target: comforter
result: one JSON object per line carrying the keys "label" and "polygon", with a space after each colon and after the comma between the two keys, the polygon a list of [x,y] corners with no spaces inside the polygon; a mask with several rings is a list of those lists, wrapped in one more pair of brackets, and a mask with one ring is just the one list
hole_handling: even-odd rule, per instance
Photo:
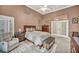
{"label": "comforter", "polygon": [[[53,47],[55,46],[51,46],[51,49],[50,50],[46,50],[48,49],[42,47],[41,49],[36,45],[42,45],[43,43],[48,44],[49,44],[49,41],[53,41],[49,39],[50,35],[49,33],[45,32],[33,31],[35,32],[26,32],[25,37],[26,38],[29,40],[30,40],[35,43],[35,45],[31,45],[31,46],[27,44],[27,42],[26,41],[28,40],[21,42],[19,46],[20,47],[18,47],[10,52],[13,53],[44,53],[53,52],[51,51],[55,52],[56,51],[52,49],[54,49]],[[47,43],[47,41],[48,41],[48,42]]]}
{"label": "comforter", "polygon": [[35,32],[26,32],[25,37],[26,38],[31,41],[33,42],[37,45],[41,45],[46,38],[50,37],[50,33],[37,31],[33,31]]}

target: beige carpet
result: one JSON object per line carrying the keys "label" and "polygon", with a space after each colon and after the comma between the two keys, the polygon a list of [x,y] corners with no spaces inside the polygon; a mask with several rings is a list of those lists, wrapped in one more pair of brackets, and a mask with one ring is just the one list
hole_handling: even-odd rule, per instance
{"label": "beige carpet", "polygon": [[[70,53],[70,39],[62,37],[57,37],[56,35],[55,39],[55,43],[57,44],[54,45],[52,49],[52,53]],[[24,41],[20,43],[19,47],[18,47],[10,52],[11,53],[35,53],[36,51],[33,50],[33,52],[26,43],[26,41]],[[27,49],[28,46],[29,49]],[[38,54],[39,52],[40,51],[37,52]]]}
{"label": "beige carpet", "polygon": [[62,37],[55,37],[56,39],[55,40],[57,45],[55,53],[70,53],[71,49],[69,48],[71,48],[70,45],[70,39]]}

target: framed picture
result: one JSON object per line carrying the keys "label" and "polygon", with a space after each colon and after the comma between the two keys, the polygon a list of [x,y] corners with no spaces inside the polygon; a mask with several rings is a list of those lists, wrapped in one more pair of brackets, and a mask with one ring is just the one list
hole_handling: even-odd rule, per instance
{"label": "framed picture", "polygon": [[72,24],[78,24],[78,17],[74,17],[73,19],[72,17]]}

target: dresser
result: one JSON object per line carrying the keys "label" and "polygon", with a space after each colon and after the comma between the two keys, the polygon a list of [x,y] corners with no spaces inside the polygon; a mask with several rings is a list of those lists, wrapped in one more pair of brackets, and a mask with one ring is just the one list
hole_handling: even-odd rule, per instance
{"label": "dresser", "polygon": [[42,27],[42,31],[45,32],[49,32],[49,25],[43,25]]}

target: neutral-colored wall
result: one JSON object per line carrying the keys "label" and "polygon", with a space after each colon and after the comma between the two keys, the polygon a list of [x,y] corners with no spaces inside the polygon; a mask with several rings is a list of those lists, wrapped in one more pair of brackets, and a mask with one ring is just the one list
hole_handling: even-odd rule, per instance
{"label": "neutral-colored wall", "polygon": [[70,36],[73,31],[78,32],[79,32],[79,24],[72,24],[71,19],[74,17],[79,17],[79,6],[75,6],[61,10],[54,12],[44,15],[42,15],[31,9],[23,5],[0,5],[0,15],[2,15],[13,16],[15,19],[15,31],[18,31],[20,27],[21,28],[23,32],[23,26],[26,25],[37,25],[35,26],[39,27],[44,24],[50,24],[50,21],[52,21],[56,19],[57,18],[61,19],[60,20],[64,18],[68,19],[69,21],[69,34]]}
{"label": "neutral-colored wall", "polygon": [[23,5],[0,5],[0,15],[12,16],[16,19],[14,20],[15,22],[15,32],[19,30],[19,27],[23,32],[23,26],[26,25],[36,25],[38,27],[39,26],[39,22],[41,19],[42,15],[31,9]]}
{"label": "neutral-colored wall", "polygon": [[68,20],[69,20],[69,34],[71,37],[72,32],[79,32],[79,23],[77,24],[72,24],[71,18],[72,19],[74,17],[78,17],[79,19],[79,6],[74,6],[69,8],[68,8],[54,12],[48,14],[44,16],[42,23],[41,21],[42,26],[44,24],[49,24],[51,20],[52,21],[56,20],[56,18],[59,18],[59,20],[63,20],[61,19],[65,18]]}

